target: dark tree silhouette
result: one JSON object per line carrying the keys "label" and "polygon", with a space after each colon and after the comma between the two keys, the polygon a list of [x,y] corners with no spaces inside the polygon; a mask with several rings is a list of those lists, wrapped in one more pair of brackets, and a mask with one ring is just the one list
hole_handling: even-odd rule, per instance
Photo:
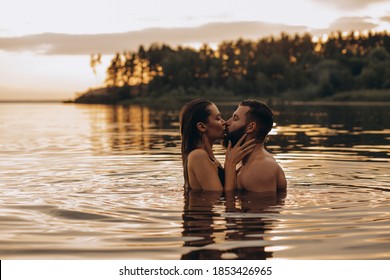
{"label": "dark tree silhouette", "polygon": [[[387,32],[362,34],[352,31],[348,33],[336,32],[329,34],[327,38],[314,39],[310,34],[296,35],[291,36],[283,32],[279,37],[268,37],[253,41],[239,39],[235,41],[221,42],[216,50],[205,44],[198,50],[180,46],[174,49],[166,45],[152,44],[148,49],[141,45],[136,52],[126,51],[115,55],[108,68],[105,83],[106,87],[137,87],[142,90],[135,91],[149,97],[173,93],[183,95],[201,95],[211,91],[221,95],[231,92],[237,95],[249,95],[263,97],[319,98],[331,96],[337,92],[360,89],[390,89],[390,37]],[[100,55],[91,55],[91,67],[94,72],[95,67],[100,61]]]}

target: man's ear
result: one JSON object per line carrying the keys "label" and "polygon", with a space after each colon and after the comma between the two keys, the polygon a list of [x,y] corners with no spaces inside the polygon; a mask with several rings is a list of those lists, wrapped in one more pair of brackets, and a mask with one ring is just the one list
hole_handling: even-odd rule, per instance
{"label": "man's ear", "polygon": [[257,126],[258,125],[254,122],[251,122],[247,125],[246,132],[247,133],[249,134],[252,133],[256,130]]}
{"label": "man's ear", "polygon": [[202,122],[198,122],[197,124],[197,128],[199,131],[204,133],[205,131],[206,133],[206,125]]}

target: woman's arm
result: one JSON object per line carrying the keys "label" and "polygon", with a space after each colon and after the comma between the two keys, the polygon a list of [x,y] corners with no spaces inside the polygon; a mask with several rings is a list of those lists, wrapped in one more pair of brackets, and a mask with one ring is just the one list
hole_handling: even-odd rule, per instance
{"label": "woman's arm", "polygon": [[247,135],[245,133],[236,144],[232,149],[230,140],[227,148],[224,167],[225,169],[225,192],[230,192],[235,190],[236,186],[236,167],[239,162],[241,162],[244,157],[252,152],[256,144],[254,138],[242,144]]}

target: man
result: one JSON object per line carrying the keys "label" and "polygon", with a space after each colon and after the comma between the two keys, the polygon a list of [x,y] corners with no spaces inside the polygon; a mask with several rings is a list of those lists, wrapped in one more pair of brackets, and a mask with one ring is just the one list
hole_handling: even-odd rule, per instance
{"label": "man", "polygon": [[283,171],[270,153],[265,150],[264,146],[264,142],[273,125],[273,113],[265,104],[256,100],[245,100],[241,102],[231,118],[226,123],[226,131],[227,135],[224,142],[225,146],[229,140],[233,147],[243,135],[247,135],[246,140],[255,139],[256,145],[253,151],[242,160],[242,164],[237,171],[237,188],[255,192],[274,193],[278,191],[285,191],[287,186],[287,182]]}

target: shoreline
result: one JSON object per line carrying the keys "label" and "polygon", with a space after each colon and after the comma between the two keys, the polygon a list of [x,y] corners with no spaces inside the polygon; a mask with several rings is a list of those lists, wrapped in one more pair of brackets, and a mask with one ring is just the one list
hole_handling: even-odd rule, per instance
{"label": "shoreline", "polygon": [[[286,101],[280,102],[273,101],[264,103],[268,104],[272,104],[272,106],[390,106],[390,102],[366,101],[350,101],[346,102],[338,101]],[[85,105],[95,105],[118,106],[126,106],[135,105],[155,107],[170,107],[183,104],[179,102],[174,102],[166,104],[156,104],[141,102],[143,103],[137,103],[139,102],[121,104],[121,103],[116,104],[96,103],[80,103],[65,101],[35,101],[25,100],[9,101],[1,101],[0,99],[0,104],[62,104]],[[224,101],[220,102],[212,100],[212,102],[216,103],[220,106],[234,106],[238,104],[241,100],[233,101]]]}
{"label": "shoreline", "polygon": [[253,94],[241,95],[237,95],[232,92],[227,90],[223,90],[216,92],[205,90],[198,92],[193,92],[163,91],[158,95],[154,92],[148,92],[147,87],[143,88],[135,87],[103,87],[99,88],[90,89],[83,93],[78,93],[78,96],[72,100],[63,101],[63,103],[88,104],[121,105],[143,105],[155,107],[167,107],[183,104],[197,98],[203,98],[222,105],[235,105],[239,102],[245,99],[255,99],[260,100],[268,104],[277,105],[350,105],[362,106],[364,105],[381,106],[386,106],[390,105],[390,89],[361,89],[341,92],[337,92],[330,96],[313,98],[301,98],[298,96],[291,96],[287,93],[280,93],[276,95],[259,95]]}
{"label": "shoreline", "polygon": [[[241,99],[233,100],[221,101],[217,99],[210,98],[206,98],[215,103],[225,106],[235,105],[242,100],[249,98],[258,99],[274,106],[342,106],[390,106],[390,101],[340,101],[318,100],[309,101],[293,100],[283,100],[263,99],[256,97],[242,97]],[[0,104],[20,104],[24,103],[29,104],[40,103],[44,103],[48,104],[53,103],[68,104],[91,105],[123,106],[135,105],[152,106],[163,106],[167,107],[182,104],[182,102],[174,100],[170,102],[162,104],[156,104],[156,101],[154,100],[147,101],[143,100],[140,102],[136,100],[133,102],[105,103],[83,103],[66,100],[67,101],[61,100],[0,100]],[[195,99],[200,97],[195,97],[193,98],[189,98],[189,100]]]}

